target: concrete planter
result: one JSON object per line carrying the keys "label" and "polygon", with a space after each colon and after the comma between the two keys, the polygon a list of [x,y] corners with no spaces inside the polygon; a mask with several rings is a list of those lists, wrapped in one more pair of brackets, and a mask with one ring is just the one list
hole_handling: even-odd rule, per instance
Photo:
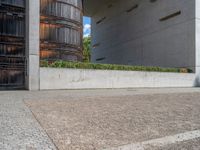
{"label": "concrete planter", "polygon": [[70,69],[44,68],[40,68],[40,90],[59,89],[87,89],[110,88],[130,88],[153,87],[190,87],[194,86],[195,74],[175,73],[152,72],[129,71],[124,71],[102,70],[79,69]]}

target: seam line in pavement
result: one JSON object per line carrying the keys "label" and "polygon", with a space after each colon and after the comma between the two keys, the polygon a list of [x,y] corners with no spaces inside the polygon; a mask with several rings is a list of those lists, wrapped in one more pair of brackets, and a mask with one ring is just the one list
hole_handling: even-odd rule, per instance
{"label": "seam line in pavement", "polygon": [[52,143],[56,149],[56,150],[60,150],[59,149],[56,144],[55,144],[53,140],[46,131],[43,127],[40,122],[36,117],[32,111],[27,105],[24,99],[23,100],[24,105],[28,108],[31,113],[33,117],[38,123],[45,133]]}
{"label": "seam line in pavement", "polygon": [[175,144],[179,142],[182,142],[192,140],[198,138],[200,138],[200,130],[193,130],[195,131],[190,131],[183,133],[177,134],[172,136],[168,136],[161,138],[151,140],[137,143],[130,144],[113,148],[103,149],[106,150],[144,150],[148,148],[153,146],[154,147],[161,147],[166,146],[170,144]]}

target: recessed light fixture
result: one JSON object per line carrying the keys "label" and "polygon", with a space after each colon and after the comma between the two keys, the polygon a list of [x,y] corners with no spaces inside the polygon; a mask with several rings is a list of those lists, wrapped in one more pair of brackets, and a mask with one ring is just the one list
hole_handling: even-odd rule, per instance
{"label": "recessed light fixture", "polygon": [[171,14],[159,19],[161,21],[165,21],[172,18],[177,16],[181,14],[181,11],[177,11],[177,12]]}
{"label": "recessed light fixture", "polygon": [[138,4],[135,5],[125,11],[128,13],[132,11],[137,8],[138,8]]}
{"label": "recessed light fixture", "polygon": [[102,22],[107,18],[105,17],[101,18],[98,22],[97,20],[96,24],[100,24]]}
{"label": "recessed light fixture", "polygon": [[107,59],[105,57],[101,57],[101,58],[96,59],[96,61],[101,61]]}

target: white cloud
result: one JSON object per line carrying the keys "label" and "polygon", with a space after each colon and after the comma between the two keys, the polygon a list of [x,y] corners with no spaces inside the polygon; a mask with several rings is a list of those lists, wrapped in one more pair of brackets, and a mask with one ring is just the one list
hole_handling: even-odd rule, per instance
{"label": "white cloud", "polygon": [[84,37],[86,37],[90,36],[91,32],[91,25],[89,24],[85,24],[84,27],[83,31],[84,33]]}
{"label": "white cloud", "polygon": [[89,24],[85,24],[84,27],[83,32],[84,30],[84,34],[86,32],[90,32],[91,28],[91,25]]}

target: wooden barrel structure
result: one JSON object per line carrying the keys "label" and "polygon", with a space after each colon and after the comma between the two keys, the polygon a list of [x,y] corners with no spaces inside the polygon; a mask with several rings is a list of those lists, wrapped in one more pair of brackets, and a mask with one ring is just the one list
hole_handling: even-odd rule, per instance
{"label": "wooden barrel structure", "polygon": [[19,89],[24,88],[25,84],[25,1],[23,0],[0,0],[0,89]]}
{"label": "wooden barrel structure", "polygon": [[82,19],[83,15],[82,8],[82,0],[40,0],[41,4],[40,5],[41,16],[40,17],[40,58],[43,60],[48,60],[52,61],[56,60],[77,61],[82,61],[82,31],[83,28],[82,23]]}

